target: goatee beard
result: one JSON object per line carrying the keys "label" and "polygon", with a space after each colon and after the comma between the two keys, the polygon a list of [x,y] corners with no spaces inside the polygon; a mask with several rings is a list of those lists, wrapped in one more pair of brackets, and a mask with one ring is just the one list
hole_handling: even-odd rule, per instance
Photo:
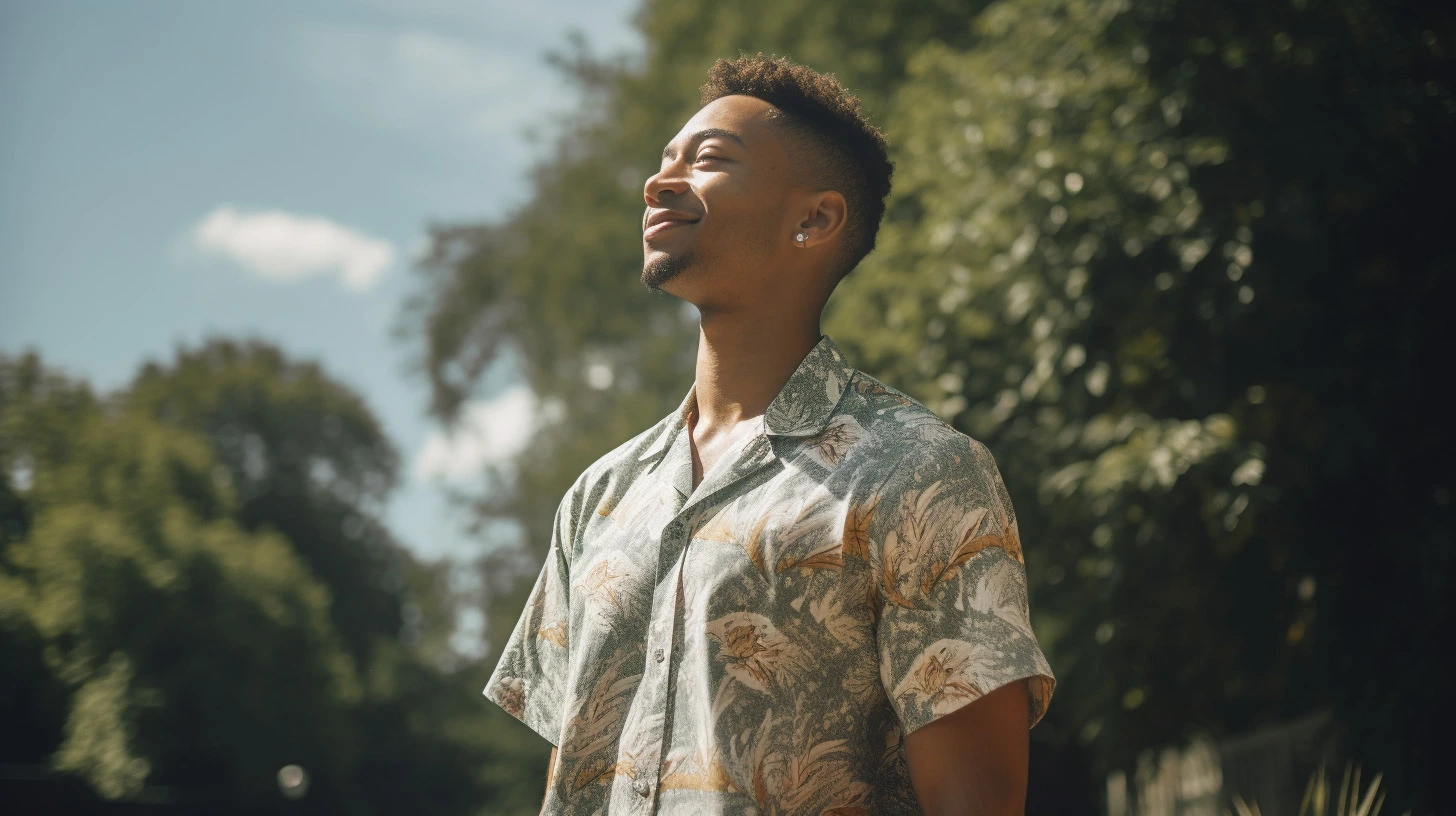
{"label": "goatee beard", "polygon": [[687,269],[694,263],[694,253],[690,251],[680,256],[666,256],[644,266],[641,279],[645,287],[654,292],[660,291],[661,285]]}

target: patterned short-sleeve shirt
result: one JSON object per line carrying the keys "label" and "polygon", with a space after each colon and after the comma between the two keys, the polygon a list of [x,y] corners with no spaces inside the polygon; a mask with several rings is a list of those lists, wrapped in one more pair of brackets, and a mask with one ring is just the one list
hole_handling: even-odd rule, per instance
{"label": "patterned short-sleeve shirt", "polygon": [[600,459],[579,476],[558,507],[547,559],[484,694],[559,748],[544,811],[549,814],[919,814],[901,746],[904,735],[1010,682],[1028,678],[1031,727],[1045,712],[1056,682],[1030,626],[1023,557],[1013,508],[991,453],[919,403],[851,366],[831,339],[821,334],[736,454],[721,457],[694,489],[688,424],[696,405],[696,383],[676,411]]}

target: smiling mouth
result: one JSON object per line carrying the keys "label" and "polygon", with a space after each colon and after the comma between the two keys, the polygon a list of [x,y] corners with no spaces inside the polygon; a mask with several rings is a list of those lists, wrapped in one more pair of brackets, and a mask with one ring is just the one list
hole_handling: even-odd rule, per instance
{"label": "smiling mouth", "polygon": [[689,225],[697,223],[697,221],[673,220],[666,220],[659,222],[644,230],[643,235],[643,239],[650,239],[669,229],[676,227]]}

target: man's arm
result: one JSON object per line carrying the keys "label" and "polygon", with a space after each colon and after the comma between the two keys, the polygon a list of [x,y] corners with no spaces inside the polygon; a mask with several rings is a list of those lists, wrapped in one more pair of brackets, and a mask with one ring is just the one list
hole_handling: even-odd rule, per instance
{"label": "man's arm", "polygon": [[1008,816],[1024,814],[1029,763],[1028,686],[1024,679],[1011,682],[978,699],[909,733],[905,738],[904,751],[914,790],[927,816]]}
{"label": "man's arm", "polygon": [[543,800],[540,813],[544,814],[546,795],[548,797],[554,775],[554,768],[556,763],[557,753],[557,747],[553,746],[550,755],[547,772],[545,788],[546,792],[543,796]]}

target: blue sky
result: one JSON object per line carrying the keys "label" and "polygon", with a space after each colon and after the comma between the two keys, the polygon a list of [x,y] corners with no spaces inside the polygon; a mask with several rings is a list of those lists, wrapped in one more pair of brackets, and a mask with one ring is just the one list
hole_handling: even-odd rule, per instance
{"label": "blue sky", "polygon": [[426,558],[474,555],[484,543],[465,535],[444,504],[440,479],[468,486],[483,461],[511,454],[533,399],[504,367],[494,370],[468,413],[471,423],[450,437],[425,417],[426,383],[404,370],[411,350],[389,337],[403,298],[418,284],[410,267],[429,223],[490,220],[524,199],[526,171],[548,142],[525,134],[576,103],[575,91],[542,58],[547,50],[564,49],[569,28],[584,32],[594,54],[638,52],[630,0],[559,0],[534,3],[449,0],[295,0],[273,3],[172,0],[0,0],[0,351],[12,354],[34,346],[50,364],[106,390],[126,383],[145,359],[169,360],[178,344],[197,345],[207,334],[265,337],[298,358],[314,359],[368,400],[405,458],[406,480],[390,509],[390,524],[403,541]]}

